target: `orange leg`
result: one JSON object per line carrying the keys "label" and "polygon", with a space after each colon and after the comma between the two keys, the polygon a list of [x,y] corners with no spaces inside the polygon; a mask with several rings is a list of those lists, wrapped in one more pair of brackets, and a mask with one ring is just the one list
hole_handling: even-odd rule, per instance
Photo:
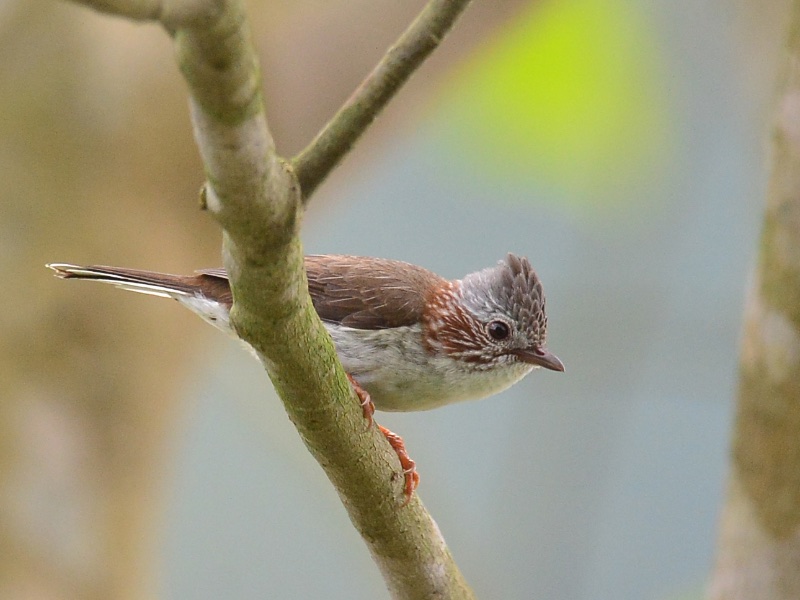
{"label": "orange leg", "polygon": [[416,470],[415,461],[411,459],[405,447],[403,439],[395,433],[380,425],[378,427],[398,456],[404,476],[405,483],[404,490],[404,501],[403,506],[407,505],[419,484],[420,478]]}
{"label": "orange leg", "polygon": [[[399,435],[378,424],[379,429],[397,455],[404,475],[404,506],[408,504],[419,483],[420,477],[416,470],[415,462],[410,457],[405,447],[403,439]],[[372,425],[375,408],[367,391],[363,389],[351,375],[346,374],[360,402],[364,417],[368,422],[368,426]]]}
{"label": "orange leg", "polygon": [[354,378],[349,374],[346,375],[352,387],[359,399],[362,409],[364,417],[368,422],[368,427],[372,425],[375,408],[368,392],[362,388]]}

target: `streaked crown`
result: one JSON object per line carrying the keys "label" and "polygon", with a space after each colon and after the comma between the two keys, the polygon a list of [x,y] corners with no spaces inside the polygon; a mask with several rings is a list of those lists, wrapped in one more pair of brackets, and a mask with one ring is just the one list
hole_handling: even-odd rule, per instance
{"label": "streaked crown", "polygon": [[545,298],[541,282],[527,258],[509,253],[506,258],[494,266],[466,276],[462,281],[462,300],[465,306],[478,320],[489,323],[494,319],[505,317],[513,327],[514,346],[524,347],[533,346],[544,346],[546,339],[547,319],[545,309]]}

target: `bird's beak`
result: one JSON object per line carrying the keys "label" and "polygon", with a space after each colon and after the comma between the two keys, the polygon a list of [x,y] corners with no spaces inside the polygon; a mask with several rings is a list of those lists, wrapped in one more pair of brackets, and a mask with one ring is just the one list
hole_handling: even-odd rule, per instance
{"label": "bird's beak", "polygon": [[543,367],[550,370],[562,372],[566,369],[561,360],[545,348],[534,347],[530,349],[517,350],[514,352],[519,359],[526,363]]}

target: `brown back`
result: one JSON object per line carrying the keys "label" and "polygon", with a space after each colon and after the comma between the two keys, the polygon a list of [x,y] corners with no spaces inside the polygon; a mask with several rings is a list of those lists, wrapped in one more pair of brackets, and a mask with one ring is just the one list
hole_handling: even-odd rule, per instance
{"label": "brown back", "polygon": [[[421,320],[426,298],[431,291],[445,283],[443,278],[423,268],[403,262],[377,258],[340,255],[310,255],[305,258],[309,290],[315,309],[322,320],[358,329],[382,329],[416,324]],[[210,283],[210,279],[228,279],[223,269],[206,269],[197,273],[207,281],[202,282],[205,289]]]}

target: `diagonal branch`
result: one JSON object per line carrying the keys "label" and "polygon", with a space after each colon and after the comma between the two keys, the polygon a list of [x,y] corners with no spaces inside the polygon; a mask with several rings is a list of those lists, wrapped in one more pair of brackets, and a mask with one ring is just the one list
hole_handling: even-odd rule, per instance
{"label": "diagonal branch", "polygon": [[362,134],[404,83],[440,43],[457,18],[467,6],[470,0],[431,0],[400,38],[387,52],[384,57],[309,145],[291,160],[300,185],[304,202],[308,200],[319,185],[351,149]]}
{"label": "diagonal branch", "polygon": [[[255,348],[302,439],[334,484],[353,522],[365,540],[394,598],[439,598],[468,599],[473,597],[432,518],[415,495],[408,507],[402,507],[403,479],[396,456],[376,427],[366,429],[360,407],[340,365],[331,340],[313,308],[303,268],[303,253],[298,234],[303,208],[300,185],[291,167],[277,155],[264,113],[258,64],[241,0],[82,0],[93,8],[142,20],[158,20],[173,35],[178,62],[189,87],[192,122],[207,176],[202,203],[223,228],[223,255],[235,299],[230,318],[239,336]],[[324,160],[312,169],[301,167],[308,193],[331,169],[411,71],[407,61],[417,64],[432,50],[466,1],[432,2],[406,35],[427,42],[411,49],[401,44],[375,72],[384,73],[365,85],[363,99],[349,105],[319,139],[328,140],[333,131],[353,127],[356,135],[339,134],[339,144],[318,143]],[[405,67],[390,67],[399,60]],[[319,150],[305,155],[312,159]]]}

